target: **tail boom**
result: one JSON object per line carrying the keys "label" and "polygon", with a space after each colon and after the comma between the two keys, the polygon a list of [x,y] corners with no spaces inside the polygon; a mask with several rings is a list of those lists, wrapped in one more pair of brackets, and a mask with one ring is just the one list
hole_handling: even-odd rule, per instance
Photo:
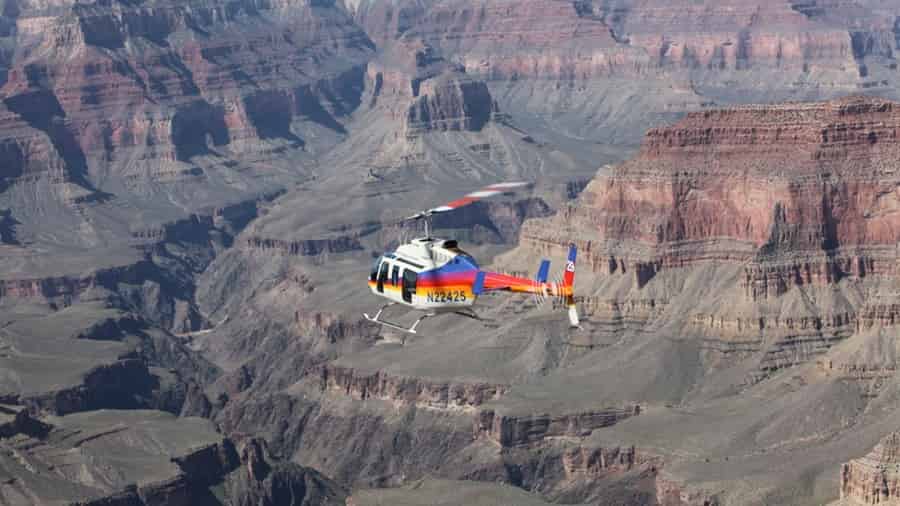
{"label": "tail boom", "polygon": [[545,271],[549,269],[549,262],[542,262],[538,275],[536,279],[530,279],[499,273],[482,271],[478,276],[484,275],[479,281],[481,291],[497,291],[502,290],[517,293],[524,293],[565,298],[568,309],[568,315],[571,326],[578,327],[580,323],[574,297],[574,288],[575,266],[577,252],[575,244],[571,244],[569,250],[568,257],[562,283],[547,282],[547,275]]}

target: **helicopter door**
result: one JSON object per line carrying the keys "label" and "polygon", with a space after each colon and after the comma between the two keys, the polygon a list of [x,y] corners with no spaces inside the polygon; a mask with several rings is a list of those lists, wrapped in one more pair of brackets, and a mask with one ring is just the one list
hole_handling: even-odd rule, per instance
{"label": "helicopter door", "polygon": [[380,293],[384,293],[384,284],[388,278],[388,273],[390,265],[388,261],[386,260],[381,263],[380,270],[378,276],[376,289]]}
{"label": "helicopter door", "polygon": [[402,286],[402,297],[405,302],[412,303],[412,296],[416,293],[417,273],[410,269],[405,269],[403,273]]}

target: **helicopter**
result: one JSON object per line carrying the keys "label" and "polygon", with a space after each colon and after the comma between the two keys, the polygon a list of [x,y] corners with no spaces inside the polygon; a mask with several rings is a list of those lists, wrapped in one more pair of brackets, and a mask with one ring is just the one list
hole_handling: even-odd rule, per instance
{"label": "helicopter", "polygon": [[[486,292],[503,291],[565,298],[570,326],[578,329],[579,321],[573,290],[577,250],[575,244],[570,244],[562,282],[548,282],[550,261],[545,259],[541,261],[536,277],[531,279],[482,270],[472,256],[461,249],[456,240],[431,237],[431,218],[436,214],[449,212],[482,199],[512,192],[514,189],[531,184],[526,182],[504,182],[488,186],[441,206],[422,211],[406,218],[400,222],[424,220],[425,235],[401,245],[393,252],[386,252],[375,260],[367,283],[374,294],[389,300],[373,315],[363,314],[366,320],[380,325],[415,335],[418,326],[424,319],[442,314],[451,314],[481,320],[473,308],[478,297]],[[411,326],[407,327],[385,320],[382,316],[385,310],[398,304],[423,313]]]}

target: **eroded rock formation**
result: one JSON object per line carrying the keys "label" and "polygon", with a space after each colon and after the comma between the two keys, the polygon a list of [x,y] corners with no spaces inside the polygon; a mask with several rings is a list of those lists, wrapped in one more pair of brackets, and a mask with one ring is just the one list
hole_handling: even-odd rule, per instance
{"label": "eroded rock formation", "polygon": [[[803,311],[773,310],[800,287],[844,286],[869,280],[896,280],[900,218],[897,212],[900,181],[895,161],[900,150],[900,110],[895,102],[857,97],[822,103],[738,108],[691,114],[673,126],[649,130],[637,158],[603,170],[586,189],[579,202],[552,220],[525,223],[522,236],[525,247],[543,253],[557,252],[573,237],[581,247],[583,263],[599,277],[627,278],[636,296],[658,276],[716,265],[737,268],[720,272],[729,285],[720,288],[738,307],[713,304],[693,308],[686,323],[697,331],[752,343],[761,333],[776,336],[781,346],[813,357],[858,330],[892,322],[890,298],[824,301]],[[778,356],[782,351],[772,349],[761,367],[779,367],[798,359]],[[589,306],[588,310],[608,315],[612,308]],[[651,290],[660,298],[656,304],[664,305],[667,296]],[[819,344],[799,345],[811,338]]]}
{"label": "eroded rock formation", "polygon": [[895,432],[888,435],[866,456],[853,460],[841,466],[841,484],[840,495],[842,500],[846,499],[861,504],[889,504],[895,502],[900,496],[900,474],[898,474],[898,464],[900,464],[900,433]]}
{"label": "eroded rock formation", "polygon": [[480,131],[496,111],[496,106],[485,83],[467,75],[464,68],[447,60],[433,47],[417,38],[404,38],[388,45],[380,57],[369,64],[366,79],[367,92],[364,99],[370,107],[382,105],[392,119],[400,121],[405,137],[414,137],[429,131]]}

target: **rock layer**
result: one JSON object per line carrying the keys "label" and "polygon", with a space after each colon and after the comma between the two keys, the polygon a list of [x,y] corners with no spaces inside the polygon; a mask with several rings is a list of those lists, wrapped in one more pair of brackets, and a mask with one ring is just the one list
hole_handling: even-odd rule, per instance
{"label": "rock layer", "polygon": [[882,440],[869,454],[864,457],[851,461],[841,466],[841,483],[840,496],[842,500],[850,500],[860,504],[880,504],[891,503],[900,499],[900,474],[897,469],[900,464],[900,433],[891,433]]}
{"label": "rock layer", "polygon": [[[877,413],[892,412],[896,373],[893,307],[897,302],[900,214],[898,204],[898,104],[886,99],[852,97],[826,102],[737,107],[691,114],[673,125],[649,130],[635,159],[602,168],[577,201],[551,218],[530,220],[523,225],[520,246],[499,262],[519,267],[539,256],[562,257],[570,240],[579,245],[578,303],[584,315],[579,341],[587,358],[573,360],[572,370],[556,370],[540,388],[514,385],[498,403],[584,403],[578,394],[566,393],[612,381],[616,390],[599,387],[598,399],[641,400],[641,416],[615,424],[612,432],[640,448],[650,437],[648,427],[668,433],[670,416],[682,406],[699,419],[709,409],[719,421],[698,432],[708,457],[661,452],[666,472],[656,477],[656,500],[663,504],[786,501],[783,488],[748,493],[746,473],[753,465],[728,460],[745,453],[777,451],[779,459],[809,459],[836,469],[838,459],[809,454],[804,446],[828,433],[838,454],[848,455],[850,434],[882,435]],[[889,468],[861,459],[843,466],[842,493],[873,502],[889,493],[891,477],[878,474]],[[806,412],[804,394],[830,406],[793,428],[763,417],[746,428],[728,410],[761,411],[750,398],[790,404],[789,412]],[[720,424],[731,432],[727,443],[713,436]],[[790,489],[788,482],[771,475],[758,479]],[[594,430],[589,440],[609,441],[603,430]],[[890,454],[890,438],[876,454]],[[624,362],[619,366],[608,363],[606,353]],[[829,495],[823,492],[822,501],[837,494],[836,482]]]}
{"label": "rock layer", "polygon": [[[739,108],[690,114],[674,126],[649,130],[636,159],[604,170],[587,187],[578,205],[567,209],[551,223],[535,221],[523,226],[523,244],[542,253],[558,251],[570,237],[578,237],[586,266],[599,276],[626,276],[638,290],[663,273],[716,264],[742,266],[732,286],[749,306],[777,300],[797,287],[821,286],[866,279],[896,279],[900,222],[900,174],[894,164],[900,149],[900,111],[894,102],[856,97],[825,103]],[[742,312],[694,313],[694,326],[721,330],[734,335],[750,336],[767,329],[797,334],[805,328],[819,331],[854,332],[859,318],[891,322],[890,309],[882,303],[857,303],[853,308],[823,307],[818,315],[780,314],[774,318],[758,311],[743,317],[725,316]]]}

